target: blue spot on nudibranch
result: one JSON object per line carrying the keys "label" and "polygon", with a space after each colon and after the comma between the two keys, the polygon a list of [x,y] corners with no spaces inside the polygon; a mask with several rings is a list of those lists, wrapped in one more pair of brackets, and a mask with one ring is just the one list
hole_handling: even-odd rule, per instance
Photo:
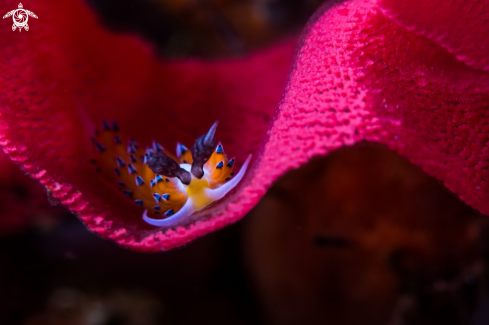
{"label": "blue spot on nudibranch", "polygon": [[170,197],[170,195],[168,194],[163,194],[162,197],[164,200],[168,200]]}
{"label": "blue spot on nudibranch", "polygon": [[119,137],[120,136],[115,135],[117,136],[114,136],[114,140],[116,144],[121,144],[122,141],[121,140]]}
{"label": "blue spot on nudibranch", "polygon": [[136,185],[139,186],[143,185],[144,184],[144,180],[139,176],[137,176],[136,179]]}
{"label": "blue spot on nudibranch", "polygon": [[126,195],[129,197],[131,197],[133,194],[133,192],[128,190],[125,190],[124,193]]}
{"label": "blue spot on nudibranch", "polygon": [[109,124],[105,119],[102,123],[103,129],[106,131],[110,131],[111,129]]}
{"label": "blue spot on nudibranch", "polygon": [[133,174],[137,172],[137,170],[135,168],[132,164],[128,164],[128,170],[130,174]]}
{"label": "blue spot on nudibranch", "polygon": [[106,148],[101,144],[98,142],[95,143],[97,149],[100,153],[105,152]]}
{"label": "blue spot on nudibranch", "polygon": [[182,144],[179,143],[178,142],[176,151],[177,157],[180,157],[188,151],[188,149]]}
{"label": "blue spot on nudibranch", "polygon": [[153,196],[157,202],[159,202],[161,198],[161,195],[157,193],[154,193]]}
{"label": "blue spot on nudibranch", "polygon": [[163,181],[163,179],[161,175],[157,175],[155,180],[156,180],[157,183]]}
{"label": "blue spot on nudibranch", "polygon": [[157,183],[153,180],[151,180],[150,183],[151,187],[154,187],[156,184]]}
{"label": "blue spot on nudibranch", "polygon": [[113,124],[113,130],[114,132],[118,132],[120,129],[118,123],[114,121]]}
{"label": "blue spot on nudibranch", "polygon": [[120,176],[120,170],[117,168],[114,169],[114,170],[117,176]]}
{"label": "blue spot on nudibranch", "polygon": [[154,210],[158,210],[157,211],[161,210],[161,207],[159,206],[154,206]]}
{"label": "blue spot on nudibranch", "polygon": [[125,166],[125,163],[123,159],[119,157],[117,157],[116,160],[119,168],[121,168]]}
{"label": "blue spot on nudibranch", "polygon": [[132,163],[136,163],[137,161],[137,159],[132,155],[130,155],[130,158]]}
{"label": "blue spot on nudibranch", "polygon": [[123,187],[125,187],[126,184],[124,182],[120,181],[119,180],[118,184]]}
{"label": "blue spot on nudibranch", "polygon": [[158,142],[154,141],[153,144],[154,150],[157,150],[155,151],[160,152],[164,150],[164,149]]}
{"label": "blue spot on nudibranch", "polygon": [[127,151],[129,154],[133,154],[137,152],[136,151],[134,144],[130,144],[128,147]]}
{"label": "blue spot on nudibranch", "polygon": [[135,200],[135,202],[134,200],[135,204],[142,206],[143,204],[143,200]]}
{"label": "blue spot on nudibranch", "polygon": [[234,158],[230,160],[227,165],[229,167],[233,167],[235,162],[235,159]]}
{"label": "blue spot on nudibranch", "polygon": [[221,154],[223,153],[223,148],[221,144],[219,144],[216,149],[216,153]]}
{"label": "blue spot on nudibranch", "polygon": [[170,216],[174,214],[174,213],[173,209],[168,210],[165,214],[165,216]]}
{"label": "blue spot on nudibranch", "polygon": [[217,169],[221,169],[224,165],[223,161],[220,161],[216,166]]}

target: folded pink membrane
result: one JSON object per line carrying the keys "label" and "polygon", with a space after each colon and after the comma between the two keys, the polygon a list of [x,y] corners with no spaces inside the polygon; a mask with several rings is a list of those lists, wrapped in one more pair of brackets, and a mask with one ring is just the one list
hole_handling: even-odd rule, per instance
{"label": "folded pink membrane", "polygon": [[[457,0],[446,4],[441,1],[347,1],[326,3],[309,23],[297,52],[295,41],[285,42],[242,58],[208,62],[195,60],[169,61],[158,59],[150,47],[136,37],[111,33],[103,28],[93,12],[82,1],[33,2],[29,7],[40,19],[31,21],[29,32],[13,32],[7,22],[0,29],[0,86],[0,138],[5,152],[80,217],[91,230],[124,246],[137,251],[158,251],[171,249],[239,220],[257,203],[275,180],[289,170],[301,166],[314,156],[325,155],[339,147],[365,140],[383,143],[439,179],[465,202],[484,213],[489,213],[488,192],[486,181],[489,155],[486,146],[488,130],[489,80],[486,61],[485,25],[477,21],[489,18],[488,6],[475,0],[467,10],[467,1]],[[224,198],[190,223],[158,228],[147,224],[141,218],[141,210],[98,175],[89,161],[91,149],[87,143],[91,135],[87,125],[100,123],[104,119],[118,120],[123,133],[142,144],[150,144],[153,139],[170,149],[178,141],[188,146],[216,120],[220,122],[216,136],[230,156],[236,156],[237,168],[251,152],[255,156],[240,184]],[[6,12],[16,8],[18,4],[9,0],[0,6]],[[436,9],[440,16],[428,12]]]}

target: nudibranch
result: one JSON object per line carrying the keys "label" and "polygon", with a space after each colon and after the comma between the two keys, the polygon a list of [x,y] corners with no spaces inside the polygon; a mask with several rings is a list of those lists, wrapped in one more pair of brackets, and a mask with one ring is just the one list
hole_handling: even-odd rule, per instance
{"label": "nudibranch", "polygon": [[[143,220],[149,224],[160,227],[167,226],[173,226],[189,220],[194,213],[202,210],[223,197],[240,182],[245,173],[251,158],[250,154],[237,175],[233,171],[235,159],[228,159],[221,143],[217,143],[214,137],[218,122],[214,123],[207,133],[198,138],[190,150],[182,144],[177,142],[176,157],[162,147],[159,143],[154,141],[151,148],[143,149],[133,140],[125,137],[121,134],[117,123],[110,124],[104,120],[101,131],[96,130],[92,142],[94,146],[96,157],[90,161],[96,166],[97,172],[110,181],[118,185],[120,191],[143,209]],[[152,213],[152,217],[147,216]]]}

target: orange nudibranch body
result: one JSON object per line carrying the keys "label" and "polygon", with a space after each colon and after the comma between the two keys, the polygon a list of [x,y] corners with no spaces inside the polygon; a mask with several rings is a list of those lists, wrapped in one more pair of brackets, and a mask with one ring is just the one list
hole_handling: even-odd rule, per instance
{"label": "orange nudibranch body", "polygon": [[[143,218],[147,223],[157,226],[173,226],[187,219],[195,212],[201,210],[213,202],[222,198],[239,183],[245,172],[251,158],[251,154],[236,177],[233,177],[234,158],[229,160],[225,153],[221,143],[216,144],[214,137],[217,121],[209,132],[198,139],[191,150],[181,144],[177,144],[176,157],[154,141],[153,146],[144,150],[134,141],[125,137],[120,133],[118,125],[104,122],[101,131],[96,131],[92,140],[96,153],[96,158],[91,160],[96,166],[96,170],[109,181],[117,184],[120,190],[130,199],[144,210]],[[148,217],[148,212],[152,213],[155,218]]]}

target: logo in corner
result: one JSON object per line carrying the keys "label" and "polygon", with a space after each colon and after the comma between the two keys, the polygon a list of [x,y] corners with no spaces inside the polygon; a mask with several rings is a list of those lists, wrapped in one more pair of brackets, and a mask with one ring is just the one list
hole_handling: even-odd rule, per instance
{"label": "logo in corner", "polygon": [[29,25],[27,24],[28,20],[29,15],[30,16],[37,19],[39,17],[31,11],[23,9],[23,5],[19,2],[18,8],[9,12],[3,16],[3,19],[7,18],[11,16],[13,17],[13,20],[12,31],[16,31],[17,27],[20,33],[23,27],[27,32],[29,29]]}

